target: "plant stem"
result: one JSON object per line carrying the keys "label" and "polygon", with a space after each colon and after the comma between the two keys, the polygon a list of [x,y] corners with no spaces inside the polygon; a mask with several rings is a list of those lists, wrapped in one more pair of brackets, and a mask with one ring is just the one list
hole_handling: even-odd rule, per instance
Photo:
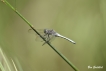
{"label": "plant stem", "polygon": [[33,26],[34,25],[30,25],[32,24],[28,22],[16,9],[9,3],[5,0],[0,0],[7,5],[16,13],[29,25],[33,30],[34,31],[47,43],[58,55],[70,65],[75,71],[79,71],[67,58],[54,47],[48,42],[46,42],[46,41],[36,30]]}
{"label": "plant stem", "polygon": [[12,71],[6,58],[1,48],[1,45],[0,47],[0,51],[1,55],[5,62],[9,71]]}

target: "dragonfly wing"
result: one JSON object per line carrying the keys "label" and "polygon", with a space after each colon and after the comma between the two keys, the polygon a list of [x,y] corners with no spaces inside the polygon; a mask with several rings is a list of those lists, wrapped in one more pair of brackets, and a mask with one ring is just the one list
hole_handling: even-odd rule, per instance
{"label": "dragonfly wing", "polygon": [[[31,34],[35,35],[35,40],[38,41],[42,41],[43,40],[34,30],[30,29],[27,31]],[[37,29],[37,32],[41,34],[40,35],[44,36],[44,34],[43,29]],[[44,38],[46,38],[45,36]]]}
{"label": "dragonfly wing", "polygon": [[[50,43],[52,42],[55,37],[56,36],[50,35],[48,36],[50,37],[46,37],[46,41]],[[42,46],[46,44],[46,42],[44,42]]]}
{"label": "dragonfly wing", "polygon": [[54,40],[55,36],[54,35],[50,35],[50,37],[48,38],[50,38],[49,42],[52,42]]}
{"label": "dragonfly wing", "polygon": [[[36,34],[37,35],[35,31],[33,29],[29,29],[28,32],[32,34]],[[36,31],[40,33],[40,34],[44,34],[44,30],[42,29],[37,29]]]}
{"label": "dragonfly wing", "polygon": [[[35,39],[37,41],[42,41],[43,43],[43,40],[38,34]],[[43,38],[45,38],[46,41],[48,37],[43,35],[42,34]]]}

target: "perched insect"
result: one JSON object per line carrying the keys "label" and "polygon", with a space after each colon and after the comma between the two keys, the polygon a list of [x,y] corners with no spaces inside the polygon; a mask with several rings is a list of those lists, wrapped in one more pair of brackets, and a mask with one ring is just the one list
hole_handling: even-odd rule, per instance
{"label": "perched insect", "polygon": [[[59,33],[55,32],[55,30],[52,29],[44,29],[42,30],[40,29],[40,31],[39,30],[37,30],[43,37],[47,42],[50,42],[54,37],[60,37],[63,38],[73,43],[74,44],[76,43],[72,40],[59,34]],[[30,32],[34,32],[36,34],[32,29],[27,30]],[[39,32],[42,32],[42,33]],[[46,42],[43,45],[46,43]],[[43,33],[43,34],[42,34]]]}

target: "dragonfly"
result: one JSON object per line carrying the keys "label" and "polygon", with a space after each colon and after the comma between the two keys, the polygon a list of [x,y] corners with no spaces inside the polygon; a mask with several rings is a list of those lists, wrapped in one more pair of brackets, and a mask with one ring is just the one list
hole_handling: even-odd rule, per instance
{"label": "dragonfly", "polygon": [[[70,42],[74,44],[76,44],[74,41],[64,36],[61,35],[54,30],[52,29],[39,29],[37,30],[41,35],[47,41],[43,43],[43,45],[46,44],[47,42],[51,42],[52,39],[55,37],[59,37],[68,40]],[[36,34],[36,32],[33,31],[32,29],[29,29],[28,32],[34,32]],[[41,33],[41,32],[43,32]],[[42,34],[43,33],[43,34]],[[39,38],[40,38],[40,37]]]}

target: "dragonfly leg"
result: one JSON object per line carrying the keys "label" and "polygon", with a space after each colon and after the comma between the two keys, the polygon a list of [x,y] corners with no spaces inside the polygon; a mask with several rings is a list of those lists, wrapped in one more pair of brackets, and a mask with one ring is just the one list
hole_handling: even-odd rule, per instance
{"label": "dragonfly leg", "polygon": [[49,35],[48,36],[48,41],[52,40],[51,39]]}
{"label": "dragonfly leg", "polygon": [[44,34],[45,37],[47,34]]}
{"label": "dragonfly leg", "polygon": [[46,43],[50,41],[50,39],[49,34],[45,34],[49,37],[45,38],[46,40],[43,44],[42,46],[46,44]]}

